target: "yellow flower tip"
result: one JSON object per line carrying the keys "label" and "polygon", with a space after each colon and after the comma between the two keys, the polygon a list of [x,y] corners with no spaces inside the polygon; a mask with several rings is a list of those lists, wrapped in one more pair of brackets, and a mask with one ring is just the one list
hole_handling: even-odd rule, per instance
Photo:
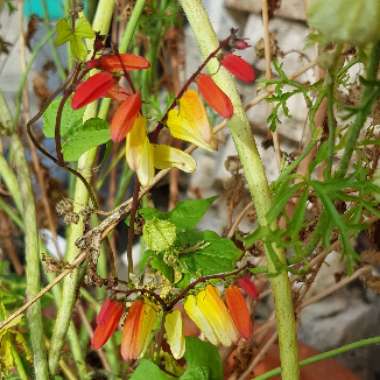
{"label": "yellow flower tip", "polygon": [[194,159],[188,154],[179,149],[174,148],[166,145],[162,145],[152,144],[153,149],[154,161],[154,166],[158,169],[164,169],[172,167],[175,167],[185,172],[189,173],[193,172],[196,168],[196,163]]}
{"label": "yellow flower tip", "polygon": [[208,320],[199,307],[197,298],[193,295],[189,295],[186,299],[184,303],[184,308],[186,312],[189,317],[196,325],[201,331],[204,335],[206,339],[210,342],[215,345],[219,344],[217,337],[213,329]]}
{"label": "yellow flower tip", "polygon": [[194,144],[209,151],[214,151],[217,147],[217,143],[209,123],[205,109],[196,91],[192,90],[187,90],[179,101],[179,109],[174,109],[169,112],[167,121],[167,125],[172,135],[177,138]]}
{"label": "yellow flower tip", "polygon": [[136,119],[133,126],[126,139],[126,159],[130,168],[135,171],[142,186],[147,186],[152,183],[154,176],[154,159],[153,150],[148,138],[146,128],[146,118],[140,115]]}
{"label": "yellow flower tip", "polygon": [[166,316],[164,325],[168,343],[171,351],[174,358],[178,360],[178,359],[182,358],[185,352],[185,341],[183,329],[183,325],[182,316],[180,310],[174,310]]}
{"label": "yellow flower tip", "polygon": [[238,340],[238,333],[236,328],[225,304],[219,294],[217,288],[211,285],[206,285],[208,286],[197,295],[197,299],[199,307],[207,319],[219,341],[222,345],[227,347]]}

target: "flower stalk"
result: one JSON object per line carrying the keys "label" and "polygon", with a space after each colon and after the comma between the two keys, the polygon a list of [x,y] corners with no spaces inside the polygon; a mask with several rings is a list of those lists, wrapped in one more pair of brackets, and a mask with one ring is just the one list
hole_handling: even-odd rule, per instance
{"label": "flower stalk", "polygon": [[[272,205],[271,195],[263,164],[260,158],[251,129],[233,80],[222,66],[213,77],[216,83],[227,95],[231,99],[234,109],[234,114],[228,124],[243,167],[248,186],[253,199],[256,210],[258,221],[261,226],[267,226],[268,224],[266,216]],[[295,318],[292,300],[291,288],[287,272],[283,270],[275,276],[270,278],[272,288],[275,301],[275,305],[282,371],[282,379],[287,380],[299,380],[298,348],[297,344]],[[212,27],[207,14],[200,0],[189,1],[185,0],[179,0],[186,15],[200,48],[203,57],[207,57],[219,44],[216,34]],[[210,73],[215,73],[219,67],[217,59],[211,59],[207,66]],[[284,254],[281,250],[274,248],[278,258],[285,265],[286,259]],[[269,271],[275,272],[275,265],[268,253],[267,258]]]}

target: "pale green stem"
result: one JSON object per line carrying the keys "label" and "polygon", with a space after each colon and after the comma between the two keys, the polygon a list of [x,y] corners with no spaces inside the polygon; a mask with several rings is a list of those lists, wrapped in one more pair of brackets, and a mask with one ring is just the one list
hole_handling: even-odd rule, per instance
{"label": "pale green stem", "polygon": [[[311,364],[324,360],[329,359],[342,354],[349,351],[363,347],[380,343],[380,335],[375,337],[367,338],[356,342],[347,344],[335,349],[318,354],[310,357],[299,362],[301,368]],[[253,380],[265,380],[281,374],[281,368],[278,367],[267,372],[254,378]]]}
{"label": "pale green stem", "polygon": [[17,372],[20,380],[28,380],[28,377],[26,372],[22,361],[17,351],[13,345],[12,346],[11,351],[12,349],[12,354]]}
{"label": "pale green stem", "polygon": [[[52,375],[56,371],[64,340],[71,318],[71,316],[77,294],[77,290],[80,277],[80,267],[65,278],[63,283],[62,302],[58,310],[56,321],[53,332],[49,354],[49,365]],[[114,0],[100,0],[94,20],[93,25],[93,30],[103,35],[107,34],[109,29],[115,4]],[[65,258],[70,263],[77,255],[79,251],[75,244],[76,240],[83,235],[84,228],[83,219],[77,223],[70,226],[67,243],[68,247]],[[89,182],[91,179],[91,171],[96,155],[96,149],[92,149],[83,154],[79,159],[77,169]],[[74,200],[74,211],[78,212],[88,205],[89,195],[86,188],[80,180],[75,181]],[[92,117],[96,116],[96,103],[92,103],[86,108],[84,116],[84,121]]]}
{"label": "pale green stem", "polygon": [[[39,237],[36,218],[36,212],[32,187],[28,165],[25,159],[23,147],[21,142],[17,135],[12,136],[12,150],[23,206],[23,218],[25,229],[25,247],[26,269],[26,295],[28,299],[33,298],[40,290],[40,268],[39,245]],[[40,301],[36,301],[27,311],[27,317],[33,354],[33,362],[36,379],[47,380],[49,379],[46,350],[44,340],[41,306]]]}
{"label": "pale green stem", "polygon": [[[226,94],[230,98],[234,108],[234,114],[228,124],[243,167],[245,176],[256,210],[258,222],[262,226],[268,225],[266,216],[271,207],[271,195],[263,164],[260,158],[250,126],[234,82],[231,76],[223,67],[219,67],[218,59],[212,59],[207,67],[210,73],[217,73],[212,77],[216,83]],[[298,351],[295,320],[290,283],[286,270],[282,270],[278,275],[270,278],[274,298],[279,341],[283,380],[299,380]],[[204,59],[217,48],[219,43],[216,35],[211,25],[201,0],[179,0],[181,4],[200,47],[201,52]],[[268,268],[271,272],[275,272],[275,264],[267,253]],[[282,251],[275,249],[278,259],[285,264],[286,260]]]}

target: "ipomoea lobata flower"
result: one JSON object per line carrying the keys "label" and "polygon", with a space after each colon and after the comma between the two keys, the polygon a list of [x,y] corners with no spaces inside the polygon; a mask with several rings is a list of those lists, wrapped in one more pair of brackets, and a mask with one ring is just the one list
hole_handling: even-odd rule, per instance
{"label": "ipomoea lobata flower", "polygon": [[196,91],[192,90],[187,90],[179,100],[179,107],[169,111],[167,122],[168,127],[172,136],[182,140],[187,141],[207,150],[212,151],[216,150],[216,141],[208,120],[205,109]]}
{"label": "ipomoea lobata flower", "polygon": [[182,318],[181,311],[176,309],[166,315],[164,324],[167,340],[172,354],[175,359],[179,359],[182,358],[185,352],[185,341],[183,327],[183,322]]}
{"label": "ipomoea lobata flower", "polygon": [[191,295],[186,298],[184,305],[185,311],[203,333],[210,342],[216,345],[221,344],[224,346],[228,347],[238,339],[238,333],[231,317],[224,303],[219,294],[218,290],[213,285],[207,285],[206,288],[201,291],[195,296]]}
{"label": "ipomoea lobata flower", "polygon": [[139,94],[135,93],[136,94],[129,95],[119,106],[116,110],[113,116],[111,123],[111,137],[114,142],[119,142],[123,140],[126,136],[133,126],[137,116],[139,114],[141,107],[141,98]]}
{"label": "ipomoea lobata flower", "polygon": [[245,300],[240,290],[237,286],[231,285],[233,286],[228,287],[225,293],[225,297],[228,309],[236,327],[242,337],[248,340],[252,336],[253,330],[253,326],[249,311]]}
{"label": "ipomoea lobata flower", "polygon": [[244,290],[253,300],[257,300],[258,299],[260,294],[254,282],[249,275],[245,275],[245,276],[240,277],[236,282],[240,288]]}
{"label": "ipomoea lobata flower", "polygon": [[101,72],[95,74],[91,76],[86,80],[78,85],[72,98],[71,105],[73,109],[78,109],[100,98],[107,96],[108,91],[113,87],[114,83],[113,76],[109,73],[105,72]]}
{"label": "ipomoea lobata flower", "polygon": [[231,118],[233,114],[233,106],[229,98],[215,83],[213,79],[209,75],[200,73],[197,78],[196,81],[199,90],[205,100],[210,107],[221,116],[225,118]]}
{"label": "ipomoea lobata flower", "polygon": [[132,303],[130,308],[122,330],[121,353],[123,360],[133,360],[141,358],[144,354],[151,340],[153,332],[159,319],[159,312],[157,306],[146,300],[137,300]]}
{"label": "ipomoea lobata flower", "polygon": [[144,57],[127,53],[122,54],[104,55],[99,58],[87,62],[87,67],[92,68],[97,68],[105,71],[114,72],[121,72],[125,70],[139,70],[146,69],[150,67],[150,63]]}
{"label": "ipomoea lobata flower", "polygon": [[154,176],[154,169],[164,169],[174,167],[189,173],[195,171],[196,164],[193,158],[188,154],[178,149],[165,145],[151,144],[147,135],[146,124],[146,120],[143,116],[139,115],[136,119],[130,132],[128,133],[126,141],[126,156],[127,162],[130,168],[135,171],[141,184],[146,187],[152,183]]}
{"label": "ipomoea lobata flower", "polygon": [[254,81],[256,77],[255,71],[251,65],[246,61],[239,56],[229,53],[222,58],[221,63],[228,71],[238,79],[245,82],[249,83]]}
{"label": "ipomoea lobata flower", "polygon": [[98,349],[102,347],[108,340],[113,334],[117,328],[121,317],[123,313],[125,308],[124,304],[118,301],[107,298],[103,303],[100,310],[99,314],[97,315],[96,322],[97,325],[93,336],[91,340],[91,347],[94,349]]}

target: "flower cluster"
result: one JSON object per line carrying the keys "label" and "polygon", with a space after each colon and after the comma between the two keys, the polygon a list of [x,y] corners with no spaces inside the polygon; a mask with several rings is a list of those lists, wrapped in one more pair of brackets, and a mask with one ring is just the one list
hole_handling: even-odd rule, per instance
{"label": "flower cluster", "polygon": [[[163,169],[175,167],[186,172],[191,172],[195,170],[196,164],[191,156],[180,150],[167,145],[158,144],[149,137],[147,120],[142,113],[142,101],[140,93],[134,89],[128,71],[149,69],[150,63],[143,57],[132,54],[110,54],[93,59],[86,63],[86,70],[95,69],[100,70],[78,85],[72,98],[71,104],[73,109],[78,109],[98,99],[105,97],[111,98],[119,103],[110,123],[111,137],[114,142],[120,142],[126,139],[126,159],[131,169],[135,171],[140,182],[144,186],[150,185],[153,181],[155,169]],[[223,118],[231,118],[234,112],[232,103],[228,96],[216,84],[210,75],[202,73],[200,69],[187,83],[159,124],[167,127],[173,137],[192,143],[205,149],[213,151],[218,147],[204,107],[196,91],[188,88],[194,80],[200,93],[208,105]],[[232,53],[226,53],[218,57],[221,65],[237,78],[246,82],[252,82],[255,78],[255,73],[252,67],[240,57]],[[128,79],[130,89],[122,88],[118,82],[122,74]]]}
{"label": "flower cluster", "polygon": [[[184,309],[187,315],[196,325],[208,341],[215,345],[229,346],[236,342],[240,337],[247,340],[252,337],[253,325],[245,299],[239,287],[235,285],[229,286],[225,291],[225,302],[221,297],[216,287],[212,285],[208,285],[195,295],[188,295],[184,302]],[[160,326],[163,313],[160,307],[147,298],[134,300],[129,309],[122,329],[121,352],[122,358],[127,361],[141,358],[145,353],[152,339],[154,331]],[[91,342],[92,348],[97,349],[104,345],[117,329],[125,308],[124,303],[111,299],[106,299],[96,319],[97,325]],[[183,315],[179,309],[174,309],[165,315],[164,324],[166,339],[174,359],[179,359],[185,354],[185,343],[183,323]],[[243,289],[248,289],[248,295],[255,286],[248,277],[243,279]]]}

